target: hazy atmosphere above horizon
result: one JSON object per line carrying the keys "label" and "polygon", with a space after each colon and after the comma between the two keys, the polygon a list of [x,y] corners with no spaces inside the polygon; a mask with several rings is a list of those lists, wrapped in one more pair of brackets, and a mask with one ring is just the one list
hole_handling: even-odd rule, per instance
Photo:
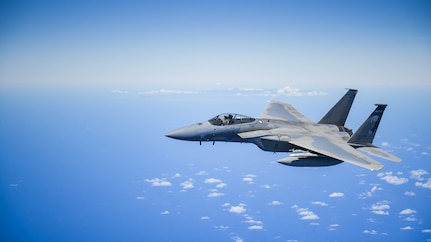
{"label": "hazy atmosphere above horizon", "polygon": [[0,87],[15,86],[138,86],[157,89],[165,89],[266,88],[279,88],[287,85],[300,88],[321,87],[354,87],[416,86],[429,88],[431,72],[431,5],[429,1],[293,1],[8,1],[1,3],[0,62]]}

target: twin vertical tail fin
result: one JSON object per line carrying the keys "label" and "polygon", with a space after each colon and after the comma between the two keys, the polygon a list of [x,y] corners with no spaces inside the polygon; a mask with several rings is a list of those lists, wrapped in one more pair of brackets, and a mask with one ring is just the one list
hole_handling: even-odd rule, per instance
{"label": "twin vertical tail fin", "polygon": [[348,142],[349,143],[356,145],[365,146],[373,146],[372,143],[379,125],[385,109],[388,106],[385,104],[376,104],[376,108],[373,112],[368,118],[360,127],[351,137]]}
{"label": "twin vertical tail fin", "polygon": [[397,162],[401,162],[401,159],[379,148],[372,144],[377,130],[379,126],[382,117],[385,109],[388,106],[385,104],[376,104],[376,108],[368,118],[360,127],[351,137],[348,142],[352,146],[359,150],[378,157],[389,160]]}
{"label": "twin vertical tail fin", "polygon": [[340,127],[344,127],[345,123],[355,97],[358,91],[354,89],[349,89],[347,93],[328,111],[328,113],[317,123],[322,124],[331,124],[336,125]]}

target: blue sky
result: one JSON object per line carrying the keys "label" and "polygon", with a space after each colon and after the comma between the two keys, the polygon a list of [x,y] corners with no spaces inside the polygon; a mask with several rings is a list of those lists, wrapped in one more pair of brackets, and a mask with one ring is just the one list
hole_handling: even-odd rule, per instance
{"label": "blue sky", "polygon": [[0,75],[2,86],[54,85],[79,86],[141,86],[149,88],[185,88],[210,89],[223,87],[274,88],[288,85],[302,88],[312,86],[352,87],[375,86],[429,86],[431,59],[431,7],[429,1],[214,1],[15,1],[2,4],[0,51]]}
{"label": "blue sky", "polygon": [[[430,204],[431,192],[431,141],[429,108],[431,81],[431,1],[8,1],[0,4],[0,150],[0,228],[0,240],[21,241],[216,241],[346,241],[355,238],[361,241],[425,241],[431,238]],[[360,89],[346,124],[355,131],[372,110],[376,102],[388,104],[374,143],[402,158],[402,164],[379,160],[386,166],[381,171],[373,172],[345,163],[327,168],[300,168],[283,166],[274,162],[288,154],[264,152],[253,145],[225,143],[208,143],[184,142],[166,138],[164,134],[176,128],[208,119],[220,113],[231,112],[258,117],[271,98],[289,103],[311,120],[318,121],[344,93],[346,87]]]}

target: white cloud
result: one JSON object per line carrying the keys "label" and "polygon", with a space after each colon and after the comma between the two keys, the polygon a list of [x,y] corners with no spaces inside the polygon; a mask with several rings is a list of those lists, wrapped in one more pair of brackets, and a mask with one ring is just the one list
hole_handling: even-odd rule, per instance
{"label": "white cloud", "polygon": [[412,230],[414,229],[410,226],[405,226],[407,227],[400,228],[400,230]]}
{"label": "white cloud", "polygon": [[414,216],[413,214],[413,216],[409,216],[404,219],[405,221],[412,222],[417,221],[417,220]]}
{"label": "white cloud", "polygon": [[224,193],[218,192],[219,191],[215,191],[211,192],[209,195],[208,193],[208,197],[212,198],[217,197],[224,196]]}
{"label": "white cloud", "polygon": [[266,189],[270,189],[272,187],[270,185],[266,184],[264,185],[259,186]]}
{"label": "white cloud", "polygon": [[302,91],[298,88],[288,86],[284,86],[286,87],[281,88],[276,91],[276,94],[273,94],[273,96],[315,96],[326,95],[328,94],[324,92],[314,91]]}
{"label": "white cloud", "polygon": [[209,184],[217,183],[221,183],[222,181],[222,180],[214,178],[209,178],[205,180],[204,183]]}
{"label": "white cloud", "polygon": [[231,206],[230,205],[230,203],[226,203],[228,202],[225,203],[220,206],[225,207]]}
{"label": "white cloud", "polygon": [[248,210],[245,207],[246,205],[242,203],[241,203],[237,206],[231,206],[231,209],[230,207],[229,212],[234,213],[240,214],[245,212]]}
{"label": "white cloud", "polygon": [[406,191],[404,194],[404,195],[409,196],[415,196],[416,194],[412,191]]}
{"label": "white cloud", "polygon": [[228,226],[221,225],[219,226],[214,226],[215,229],[216,227],[216,229],[224,231],[228,229],[230,227]]}
{"label": "white cloud", "polygon": [[117,94],[128,94],[128,91],[121,90],[115,89],[114,89],[110,92]]}
{"label": "white cloud", "polygon": [[254,220],[250,218],[248,220],[244,221],[244,223],[251,224],[263,224],[263,222],[262,221]]}
{"label": "white cloud", "polygon": [[367,191],[358,195],[359,198],[361,199],[365,199],[365,198],[374,196],[377,190],[378,191],[382,190],[384,189],[378,186],[380,185],[373,185],[373,187],[369,190],[371,191]]}
{"label": "white cloud", "polygon": [[198,171],[200,172],[196,173],[196,175],[201,176],[208,175],[208,173],[206,171],[202,170],[203,171]]}
{"label": "white cloud", "polygon": [[253,183],[254,179],[254,178],[258,177],[256,175],[252,174],[247,174],[242,180],[249,183]]}
{"label": "white cloud", "polygon": [[277,89],[266,89],[246,88],[232,89],[227,91],[234,92],[232,93],[236,96],[263,96],[267,97],[272,96],[270,97],[283,96],[308,96],[327,95],[327,93],[319,91],[303,91],[298,88],[287,86]]}
{"label": "white cloud", "polygon": [[399,214],[402,215],[406,215],[415,214],[416,212],[416,210],[413,210],[409,208],[407,209],[402,210]]}
{"label": "white cloud", "polygon": [[389,212],[388,211],[380,210],[373,210],[372,213],[379,215],[389,215]]}
{"label": "white cloud", "polygon": [[253,226],[249,226],[248,229],[251,230],[262,230],[263,228],[263,226],[261,225],[251,225]]}
{"label": "white cloud", "polygon": [[207,216],[203,216],[202,218],[201,216],[201,220],[207,220],[211,219]]}
{"label": "white cloud", "polygon": [[420,182],[416,182],[415,185],[419,187],[430,189],[431,189],[431,178],[428,178],[427,182],[426,183]]}
{"label": "white cloud", "polygon": [[363,233],[365,234],[369,234],[374,235],[378,234],[376,230],[364,230]]}
{"label": "white cloud", "polygon": [[400,185],[405,183],[409,181],[408,180],[407,178],[398,177],[394,175],[392,175],[392,172],[386,172],[384,173],[380,173],[376,176],[380,177],[380,179],[385,181],[390,184],[395,185]]}
{"label": "white cloud", "polygon": [[162,215],[166,215],[170,214],[170,212],[166,210],[166,211],[161,212],[160,214]]}
{"label": "white cloud", "polygon": [[194,187],[193,183],[191,179],[188,180],[183,182],[179,185],[183,186],[183,189],[190,189],[194,188]]}
{"label": "white cloud", "polygon": [[336,231],[339,226],[339,224],[333,224],[329,225],[329,231]]}
{"label": "white cloud", "polygon": [[227,186],[227,184],[222,182],[222,183],[217,184],[216,187],[217,188],[223,188]]}
{"label": "white cloud", "polygon": [[238,237],[233,237],[232,239],[236,242],[244,242],[244,240],[242,238]]}
{"label": "white cloud", "polygon": [[244,177],[242,180],[246,182],[251,183],[253,182],[253,178],[249,177]]}
{"label": "white cloud", "polygon": [[376,203],[372,205],[370,209],[372,213],[379,215],[389,215],[389,211],[386,211],[390,209],[390,206],[388,201],[384,200]]}
{"label": "white cloud", "polygon": [[171,183],[165,178],[155,178],[153,179],[146,179],[145,181],[149,183],[151,183],[152,186],[170,186],[173,184]]}
{"label": "white cloud", "polygon": [[431,233],[431,229],[425,229],[420,232],[424,233]]}
{"label": "white cloud", "polygon": [[298,207],[296,204],[291,207],[292,208],[296,209],[296,211],[301,218],[299,219],[304,220],[315,220],[319,219],[319,216],[315,214],[315,213],[311,211],[307,208],[302,208]]}
{"label": "white cloud", "polygon": [[181,174],[180,173],[176,173],[173,177],[174,178],[180,178],[181,176]]}
{"label": "white cloud", "polygon": [[314,205],[327,206],[328,206],[328,204],[323,202],[317,201],[314,201],[310,202]]}
{"label": "white cloud", "polygon": [[269,205],[282,205],[283,203],[279,201],[274,200],[274,202],[273,200],[270,204],[269,202]]}
{"label": "white cloud", "polygon": [[181,94],[197,94],[199,93],[195,91],[183,90],[179,90],[165,89],[161,89],[159,90],[154,90],[142,92],[138,93],[141,95],[164,95]]}
{"label": "white cloud", "polygon": [[340,192],[334,192],[330,194],[329,197],[333,198],[344,197],[344,193]]}
{"label": "white cloud", "polygon": [[414,170],[410,171],[411,177],[411,178],[421,181],[425,179],[421,176],[428,174],[428,172],[426,170],[422,169],[417,169],[419,170]]}
{"label": "white cloud", "polygon": [[144,200],[146,198],[142,196],[138,196],[137,195],[136,200]]}

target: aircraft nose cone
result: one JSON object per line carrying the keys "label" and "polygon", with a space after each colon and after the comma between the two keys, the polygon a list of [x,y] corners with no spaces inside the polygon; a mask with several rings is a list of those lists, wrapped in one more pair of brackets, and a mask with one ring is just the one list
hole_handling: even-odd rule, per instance
{"label": "aircraft nose cone", "polygon": [[167,133],[165,136],[171,138],[183,140],[190,140],[193,138],[194,134],[193,130],[187,127],[185,127],[183,128],[177,129]]}

